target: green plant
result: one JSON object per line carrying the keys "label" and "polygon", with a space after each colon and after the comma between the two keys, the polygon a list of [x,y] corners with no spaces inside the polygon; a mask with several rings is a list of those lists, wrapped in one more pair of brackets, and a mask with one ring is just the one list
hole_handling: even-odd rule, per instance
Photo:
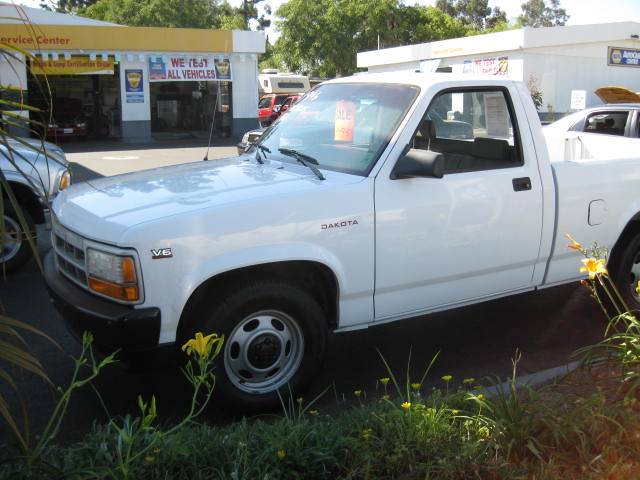
{"label": "green plant", "polygon": [[210,400],[215,386],[214,361],[221,351],[225,336],[219,337],[215,334],[204,336],[199,331],[193,339],[188,340],[182,348],[190,358],[182,372],[193,388],[190,409],[183,419],[167,429],[163,429],[155,424],[158,409],[155,395],[148,403],[138,396],[140,415],[135,417],[128,415],[121,420],[111,419],[104,432],[109,439],[101,447],[101,454],[109,463],[93,472],[96,476],[115,478],[136,478],[141,468],[154,461],[158,446],[165,438],[173,435],[187,425],[192,423],[204,411]]}

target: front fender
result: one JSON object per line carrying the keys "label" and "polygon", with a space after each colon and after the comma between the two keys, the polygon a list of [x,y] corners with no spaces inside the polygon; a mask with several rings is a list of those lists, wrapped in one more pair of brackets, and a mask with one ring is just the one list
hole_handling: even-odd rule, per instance
{"label": "front fender", "polygon": [[172,303],[179,307],[179,313],[183,310],[194,291],[206,281],[216,276],[230,271],[253,266],[290,261],[310,261],[322,264],[333,272],[337,280],[339,292],[350,292],[344,267],[339,259],[330,251],[320,246],[306,243],[288,243],[269,246],[254,247],[228,252],[221,256],[215,257],[199,264],[197,268],[192,270],[185,275],[182,282],[183,288],[178,291]]}

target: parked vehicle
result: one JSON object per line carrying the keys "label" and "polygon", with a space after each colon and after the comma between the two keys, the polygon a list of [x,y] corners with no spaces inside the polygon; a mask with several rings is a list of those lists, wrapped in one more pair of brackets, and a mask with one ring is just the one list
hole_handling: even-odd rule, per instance
{"label": "parked vehicle", "polygon": [[[8,140],[9,150],[0,142],[0,167],[19,203],[25,219],[31,228],[31,232],[35,235],[35,225],[49,223],[49,204],[60,191],[68,187],[71,182],[71,175],[65,154],[61,148],[48,142],[41,142],[33,139],[21,138]],[[32,257],[32,250],[20,225],[19,217],[10,205],[5,192],[4,197],[4,218],[5,228],[4,239],[0,237],[0,271],[10,272],[15,270]],[[10,159],[17,164],[18,168],[14,166]]]}
{"label": "parked vehicle", "polygon": [[567,116],[546,126],[546,131],[570,131],[599,134],[621,136],[632,138],[640,138],[640,95],[620,87],[603,87],[595,92],[606,104],[582,110]]}
{"label": "parked vehicle", "polygon": [[[122,347],[125,358],[162,347],[176,349],[197,331],[226,335],[216,393],[235,406],[250,409],[278,405],[277,391],[288,386],[298,395],[319,372],[326,351],[328,331],[343,332],[579,280],[578,253],[565,248],[565,232],[588,245],[595,241],[610,250],[609,267],[631,309],[640,307],[635,287],[640,277],[640,170],[637,150],[629,139],[567,132],[546,141],[527,87],[517,81],[442,74],[387,73],[337,79],[318,86],[267,131],[246,154],[225,160],[174,166],[107,178],[76,185],[60,194],[54,202],[53,249],[45,260],[45,277],[51,296],[73,331],[91,330],[99,347],[106,351]],[[430,110],[436,104],[456,113],[456,127],[439,132]],[[474,138],[458,138],[470,128]]]}
{"label": "parked vehicle", "polygon": [[[35,106],[41,109],[41,112],[31,114],[36,116],[38,121],[44,125],[47,125],[46,134],[46,138],[56,141],[62,140],[66,138],[76,138],[83,139],[87,137],[89,131],[88,126],[89,120],[85,115],[82,100],[75,98],[68,98],[58,97],[52,100],[51,106],[44,103],[38,104],[38,99],[35,99],[36,103]],[[41,129],[38,133],[42,136],[46,133]]]}
{"label": "parked vehicle", "polygon": [[299,95],[283,94],[267,94],[262,96],[259,102],[258,109],[258,119],[261,126],[265,127],[269,125],[278,118],[280,109],[291,96],[299,97]]}

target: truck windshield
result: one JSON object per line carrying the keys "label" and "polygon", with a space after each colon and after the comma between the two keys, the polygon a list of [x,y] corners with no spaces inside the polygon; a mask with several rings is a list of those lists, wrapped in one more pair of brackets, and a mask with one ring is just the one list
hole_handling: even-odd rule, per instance
{"label": "truck windshield", "polygon": [[348,83],[325,84],[308,93],[264,133],[259,143],[270,151],[269,158],[285,162],[296,162],[294,158],[280,153],[279,149],[294,150],[317,160],[319,168],[366,176],[386,146],[401,120],[420,90],[414,86],[387,84]]}

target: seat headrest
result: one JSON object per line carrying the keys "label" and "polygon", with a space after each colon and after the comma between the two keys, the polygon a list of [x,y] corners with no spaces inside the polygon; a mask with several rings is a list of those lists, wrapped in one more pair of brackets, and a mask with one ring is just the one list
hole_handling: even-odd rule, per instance
{"label": "seat headrest", "polygon": [[474,138],[474,156],[492,160],[508,160],[509,156],[508,152],[509,144],[507,140],[479,137]]}
{"label": "seat headrest", "polygon": [[432,120],[424,118],[421,121],[418,127],[418,131],[421,137],[425,139],[432,139],[436,137],[436,128],[434,123]]}

